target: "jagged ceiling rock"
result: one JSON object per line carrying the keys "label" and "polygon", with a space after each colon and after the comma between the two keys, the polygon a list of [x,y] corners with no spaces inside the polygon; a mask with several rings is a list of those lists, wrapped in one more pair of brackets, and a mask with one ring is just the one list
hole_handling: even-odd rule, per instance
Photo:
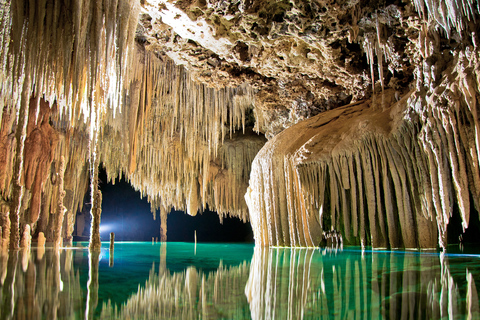
{"label": "jagged ceiling rock", "polygon": [[[383,87],[404,88],[411,79],[413,69],[410,64],[413,56],[405,47],[411,34],[418,34],[418,16],[412,9],[412,4],[402,2],[385,7],[385,2],[331,1],[182,1],[146,0],[144,4],[137,34],[146,47],[162,55],[167,55],[177,63],[185,65],[195,79],[213,86],[228,86],[248,83],[255,88],[256,129],[270,138],[291,125],[321,112],[370,96],[372,79],[381,80]],[[373,66],[375,58],[384,56],[389,69],[394,76],[383,74],[383,67],[374,71],[369,69],[368,62]]]}

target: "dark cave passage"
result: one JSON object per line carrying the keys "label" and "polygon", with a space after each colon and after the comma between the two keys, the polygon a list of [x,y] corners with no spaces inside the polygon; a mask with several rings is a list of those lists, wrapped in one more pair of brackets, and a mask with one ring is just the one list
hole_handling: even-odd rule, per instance
{"label": "dark cave passage", "polygon": [[[480,244],[480,219],[478,213],[472,205],[470,212],[470,217],[468,226],[463,233],[462,226],[462,222],[460,214],[458,210],[458,206],[456,204],[453,208],[453,212],[452,216],[449,221],[447,228],[448,242],[449,245],[457,244],[461,242],[464,244]],[[474,199],[471,199],[472,204]]]}
{"label": "dark cave passage", "polygon": [[[124,179],[115,182],[115,184],[107,183],[107,176],[105,170],[101,169],[99,175],[99,187],[103,194],[102,213],[100,227],[101,241],[108,241],[110,232],[115,232],[115,241],[148,241],[160,239],[160,217],[157,209],[155,221],[146,198],[141,199],[140,192],[134,190],[132,186]],[[253,242],[253,233],[250,223],[244,223],[236,218],[225,217],[222,225],[216,212],[211,211],[207,208],[203,213],[199,213],[194,217],[186,214],[182,211],[173,210],[168,214],[167,223],[167,242],[193,242],[195,231],[197,235],[197,242]],[[74,239],[78,241],[88,241],[90,230],[90,195],[86,194],[84,209],[77,220]],[[84,219],[83,233],[79,233],[78,229],[82,222],[78,223],[80,219]]]}

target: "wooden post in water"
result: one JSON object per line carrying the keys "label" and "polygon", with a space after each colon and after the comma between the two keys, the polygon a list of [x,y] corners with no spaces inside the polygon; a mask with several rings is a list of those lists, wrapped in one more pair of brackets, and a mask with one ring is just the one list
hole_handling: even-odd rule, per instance
{"label": "wooden post in water", "polygon": [[110,235],[110,250],[113,251],[114,249],[114,242],[115,236],[114,232],[111,232]]}
{"label": "wooden post in water", "polygon": [[113,267],[114,263],[114,242],[115,236],[114,232],[111,232],[110,235],[110,243],[109,260],[109,267]]}

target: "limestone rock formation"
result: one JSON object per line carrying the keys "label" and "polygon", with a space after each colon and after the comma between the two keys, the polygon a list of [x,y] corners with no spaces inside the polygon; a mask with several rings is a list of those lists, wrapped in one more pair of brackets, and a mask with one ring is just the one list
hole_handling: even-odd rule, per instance
{"label": "limestone rock formation", "polygon": [[477,1],[362,1],[182,0],[77,0],[69,2],[53,0],[0,0],[0,218],[3,247],[18,248],[21,230],[28,224],[35,239],[42,232],[50,242],[59,237],[59,216],[66,207],[60,235],[71,242],[75,218],[90,184],[94,214],[99,212],[97,176],[100,164],[104,166],[110,181],[123,176],[152,203],[152,210],[161,209],[162,239],[166,240],[166,218],[172,207],[194,215],[207,208],[218,211],[221,220],[226,214],[252,223],[257,245],[313,246],[321,242],[324,230],[339,230],[345,243],[394,247],[444,247],[447,243],[447,227],[452,217],[461,221],[463,231],[478,217],[480,193],[480,125],[477,104],[480,76],[477,21],[480,9]]}

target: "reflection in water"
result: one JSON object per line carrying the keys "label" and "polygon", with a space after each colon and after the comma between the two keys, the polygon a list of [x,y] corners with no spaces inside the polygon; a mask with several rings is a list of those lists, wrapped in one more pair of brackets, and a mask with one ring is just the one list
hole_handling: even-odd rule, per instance
{"label": "reflection in water", "polygon": [[[472,273],[464,268],[460,273],[464,277],[456,280],[450,273],[448,260],[445,255],[396,252],[381,252],[367,253],[359,251],[351,252],[322,251],[307,249],[273,249],[255,248],[248,281],[245,290],[250,306],[252,319],[315,319],[329,318],[354,319],[392,319],[453,318],[464,315],[472,319],[480,316],[477,292]],[[460,283],[468,288],[460,287]]]}
{"label": "reflection in water", "polygon": [[99,260],[100,252],[96,250],[89,250],[89,278],[87,286],[88,287],[87,302],[86,310],[85,315],[85,319],[93,319],[94,313],[98,303],[98,292],[99,286],[98,282],[99,272]]}
{"label": "reflection in water", "polygon": [[31,254],[28,249],[9,253],[1,252],[0,263],[0,274],[5,275],[1,280],[1,291],[2,295],[0,301],[1,319],[76,319],[80,317],[79,312],[82,308],[82,296],[78,272],[72,266],[72,250],[63,251],[48,250],[42,255]]}
{"label": "reflection in water", "polygon": [[117,310],[109,303],[103,306],[101,318],[106,319],[221,319],[250,319],[250,314],[247,301],[243,293],[249,272],[249,265],[245,261],[238,266],[226,267],[220,262],[218,269],[212,272],[205,273],[191,265],[186,271],[178,272],[171,274],[166,268],[166,246],[162,244],[160,264],[158,273],[155,272],[155,264],[151,269],[149,277],[144,287],[134,294]]}
{"label": "reflection in water", "polygon": [[[108,261],[102,265],[98,252],[88,253],[88,269],[84,257],[87,249],[68,250],[22,251],[0,255],[0,301],[1,319],[199,319],[294,319],[351,318],[366,319],[479,318],[479,304],[475,279],[479,280],[478,256],[466,256],[353,250],[335,251],[304,249],[255,248],[251,262],[240,259],[237,263],[228,266],[221,262],[212,269],[211,256],[193,255],[193,251],[178,252],[168,249],[181,265],[167,264],[167,245],[162,245],[159,251],[145,253],[143,262],[152,265],[147,282],[137,283],[137,289],[127,294],[121,303],[109,301],[101,291],[117,290],[114,283],[100,281],[102,277],[122,266],[122,262],[110,268]],[[135,269],[129,270],[122,275],[129,281]],[[135,245],[130,245],[132,256],[138,258]],[[128,266],[139,261],[127,261]],[[125,253],[120,251],[120,261]]]}

